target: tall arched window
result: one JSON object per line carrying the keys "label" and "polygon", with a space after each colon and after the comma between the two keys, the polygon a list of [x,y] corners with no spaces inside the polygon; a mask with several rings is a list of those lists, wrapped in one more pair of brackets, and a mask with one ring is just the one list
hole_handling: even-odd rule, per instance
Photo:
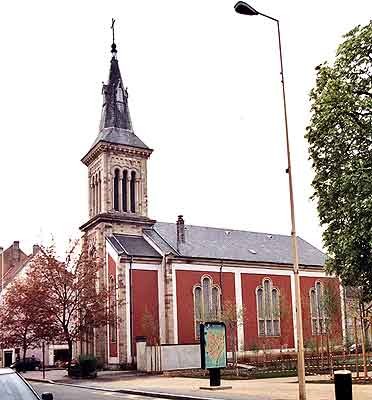
{"label": "tall arched window", "polygon": [[95,197],[95,176],[92,177],[91,192],[91,200],[92,210],[92,214],[95,215],[96,200]]}
{"label": "tall arched window", "polygon": [[101,174],[99,171],[98,176],[98,197],[97,195],[98,199],[98,206],[97,209],[99,214],[101,211]]}
{"label": "tall arched window", "polygon": [[117,337],[116,330],[117,330],[116,323],[116,295],[115,280],[113,276],[110,276],[109,283],[109,297],[110,323],[109,327],[110,331],[110,342],[112,343],[117,341]]}
{"label": "tall arched window", "polygon": [[195,335],[196,339],[199,339],[199,326],[201,322],[208,321],[214,321],[219,319],[220,315],[221,306],[220,305],[220,297],[221,293],[220,289],[218,285],[213,284],[211,277],[207,276],[203,276],[201,280],[198,284],[194,286],[193,292],[194,294],[194,313],[195,331]]}
{"label": "tall arched window", "polygon": [[312,328],[312,335],[320,335],[325,333],[327,324],[327,317],[323,302],[324,293],[324,289],[321,283],[317,280],[314,287],[310,289],[310,308]]}
{"label": "tall arched window", "polygon": [[127,189],[128,171],[126,170],[123,171],[122,186],[122,210],[125,212],[129,211],[128,210],[128,205],[127,207],[128,201]]}
{"label": "tall arched window", "polygon": [[134,171],[131,172],[130,191],[130,211],[133,213],[137,212],[136,211],[136,195],[135,191],[136,187],[136,172]]}
{"label": "tall arched window", "polygon": [[114,173],[113,188],[113,200],[114,210],[119,211],[119,169],[115,169]]}
{"label": "tall arched window", "polygon": [[280,303],[279,292],[277,288],[273,287],[272,282],[269,278],[263,279],[262,285],[256,288],[257,315],[258,323],[258,332],[259,336],[280,336]]}
{"label": "tall arched window", "polygon": [[95,188],[95,194],[94,192],[95,198],[95,214],[98,214],[99,212],[99,181],[98,174],[96,174],[95,177],[95,183],[96,181]]}

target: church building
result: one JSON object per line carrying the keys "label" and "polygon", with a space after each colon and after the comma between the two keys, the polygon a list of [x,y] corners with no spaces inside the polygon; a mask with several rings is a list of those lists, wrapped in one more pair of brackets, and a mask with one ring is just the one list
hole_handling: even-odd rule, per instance
{"label": "church building", "polygon": [[[206,320],[218,320],[228,308],[234,312],[238,321],[232,333],[240,353],[256,349],[296,349],[296,323],[294,279],[290,236],[188,225],[181,215],[173,223],[159,222],[148,216],[147,166],[147,162],[153,152],[134,132],[129,110],[128,95],[120,72],[115,42],[113,43],[108,82],[103,85],[103,107],[98,135],[82,160],[88,169],[89,207],[89,220],[80,226],[85,238],[104,260],[104,266],[100,278],[103,283],[114,290],[110,304],[118,319],[95,333],[94,339],[84,344],[87,352],[92,352],[107,366],[127,365],[136,360],[136,337],[145,336],[150,344],[190,344],[199,342],[199,323]],[[304,341],[305,345],[317,340],[329,318],[320,306],[324,288],[331,286],[337,295],[338,311],[336,329],[342,342],[343,319],[342,294],[338,279],[327,276],[324,270],[324,253],[298,237]]]}

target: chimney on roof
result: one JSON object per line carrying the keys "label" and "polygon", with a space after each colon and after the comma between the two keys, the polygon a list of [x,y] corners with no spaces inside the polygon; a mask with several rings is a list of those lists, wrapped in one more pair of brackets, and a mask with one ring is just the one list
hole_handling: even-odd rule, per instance
{"label": "chimney on roof", "polygon": [[179,215],[177,221],[176,225],[177,227],[177,248],[178,248],[180,243],[185,243],[185,225],[184,220],[182,215]]}
{"label": "chimney on roof", "polygon": [[40,250],[40,246],[36,244],[34,244],[33,247],[33,253],[31,253],[35,256],[38,252]]}
{"label": "chimney on roof", "polygon": [[21,255],[20,252],[19,245],[19,241],[14,241],[12,247],[12,266],[14,266],[18,264],[20,260]]}

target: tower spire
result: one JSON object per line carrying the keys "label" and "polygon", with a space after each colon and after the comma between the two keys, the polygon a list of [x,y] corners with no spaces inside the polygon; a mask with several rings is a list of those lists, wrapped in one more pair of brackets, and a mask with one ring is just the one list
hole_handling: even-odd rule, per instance
{"label": "tower spire", "polygon": [[107,83],[103,85],[103,89],[104,101],[100,129],[111,128],[123,129],[128,131],[133,132],[128,103],[128,94],[123,82],[120,71],[117,56],[117,49],[115,41],[115,19],[112,18],[111,28],[112,30],[112,40],[111,51],[112,55],[110,68],[109,79]]}
{"label": "tower spire", "polygon": [[100,142],[129,146],[143,149],[150,150],[134,133],[129,110],[128,99],[128,92],[122,79],[117,56],[117,48],[115,40],[115,20],[113,17],[111,23],[112,36],[110,68],[108,81],[104,83],[102,88],[103,102],[99,131],[98,135],[92,145],[91,149]]}

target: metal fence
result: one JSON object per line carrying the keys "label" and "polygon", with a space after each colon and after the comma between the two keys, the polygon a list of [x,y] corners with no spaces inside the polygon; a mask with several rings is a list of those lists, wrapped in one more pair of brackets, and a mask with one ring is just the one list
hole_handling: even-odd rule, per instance
{"label": "metal fence", "polygon": [[[307,375],[329,374],[332,375],[334,370],[346,368],[352,371],[357,371],[361,372],[363,369],[363,358],[361,354],[351,354],[329,353],[325,352],[322,354],[305,354],[305,369]],[[248,366],[249,374],[253,375],[257,373],[267,373],[291,371],[296,371],[297,367],[297,353],[288,353],[274,354],[269,353],[265,354],[247,356],[240,360],[239,364],[243,366]],[[368,369],[372,369],[372,355],[367,352],[367,361]]]}

